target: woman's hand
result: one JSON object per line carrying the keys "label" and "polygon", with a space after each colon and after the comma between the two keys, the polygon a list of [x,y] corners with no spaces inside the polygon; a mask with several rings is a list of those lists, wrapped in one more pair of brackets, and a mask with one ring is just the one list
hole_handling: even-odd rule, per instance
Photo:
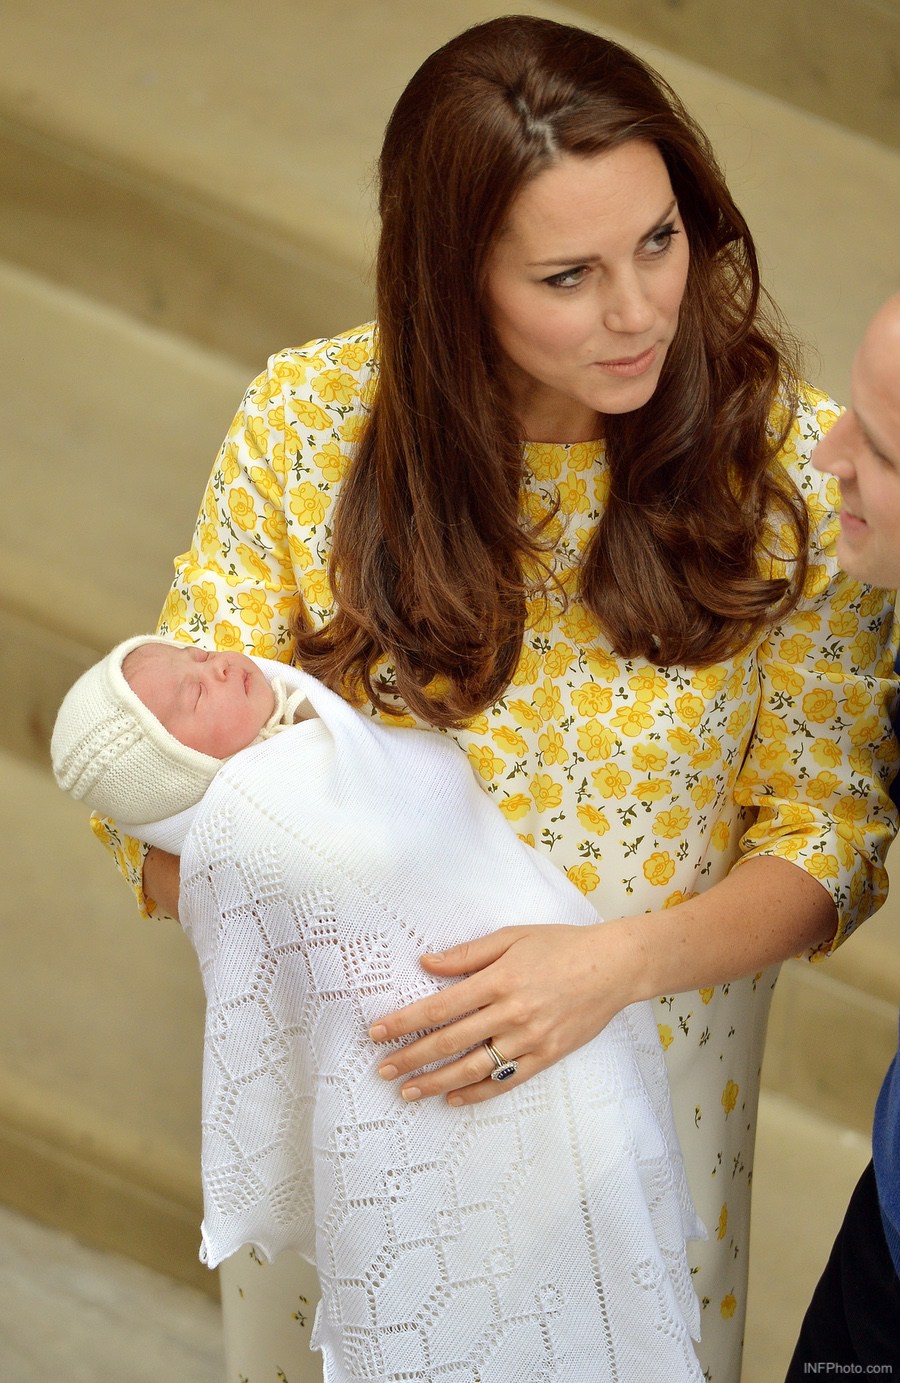
{"label": "woman's hand", "polygon": [[179,915],[180,867],[180,858],[151,845],[144,861],[142,882],[145,899],[156,906],[150,911],[162,911],[177,919]]}
{"label": "woman's hand", "polygon": [[[640,945],[633,918],[591,926],[524,926],[505,929],[422,960],[423,967],[433,975],[469,977],[378,1021],[369,1031],[374,1042],[387,1042],[429,1029],[412,1043],[389,1053],[379,1069],[384,1079],[395,1079],[434,1062],[458,1058],[401,1086],[401,1094],[406,1101],[444,1093],[454,1105],[480,1103],[529,1078],[595,1037],[620,1009],[638,997],[634,991],[640,964]],[[489,1080],[495,1065],[483,1045],[488,1039],[507,1060],[517,1060],[519,1072],[504,1084]]]}

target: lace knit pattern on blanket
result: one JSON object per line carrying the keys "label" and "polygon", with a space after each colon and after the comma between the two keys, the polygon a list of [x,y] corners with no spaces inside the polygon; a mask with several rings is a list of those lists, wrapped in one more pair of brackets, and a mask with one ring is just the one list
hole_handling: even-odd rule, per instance
{"label": "lace knit pattern on blanket", "polygon": [[466,1111],[437,1100],[408,1105],[375,1072],[380,1053],[365,1035],[374,1018],[435,988],[417,962],[421,952],[524,919],[552,923],[597,921],[592,907],[551,864],[525,847],[476,784],[464,755],[443,736],[376,726],[312,683],[309,699],[321,716],[244,753],[219,772],[186,841],[181,870],[184,924],[200,958],[208,1000],[203,1093],[204,1250],[211,1266],[249,1242],[270,1258],[290,1246],[318,1265],[323,1295],[312,1343],[323,1350],[327,1383],[401,1379],[461,1383],[583,1383],[584,1379],[671,1383],[702,1378],[689,1338],[699,1326],[685,1252],[685,1238],[701,1232],[690,1204],[671,1119],[663,1061],[649,1004],[626,1009],[593,1043],[499,1099]]}

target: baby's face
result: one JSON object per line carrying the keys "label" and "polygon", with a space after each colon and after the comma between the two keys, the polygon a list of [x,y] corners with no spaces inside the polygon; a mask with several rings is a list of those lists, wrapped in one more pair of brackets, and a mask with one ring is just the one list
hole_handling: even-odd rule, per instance
{"label": "baby's face", "polygon": [[138,646],[125,660],[122,671],[135,694],[177,740],[189,747],[223,760],[253,742],[274,710],[275,696],[259,667],[245,655],[231,652],[211,652],[191,646],[180,647],[154,643]]}

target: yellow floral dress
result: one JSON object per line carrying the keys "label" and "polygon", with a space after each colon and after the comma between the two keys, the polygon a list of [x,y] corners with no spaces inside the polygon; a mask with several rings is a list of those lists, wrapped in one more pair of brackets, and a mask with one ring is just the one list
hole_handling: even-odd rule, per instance
{"label": "yellow floral dress", "polygon": [[[895,640],[890,596],[858,586],[837,568],[834,553],[836,486],[808,465],[810,451],[837,411],[823,395],[807,391],[782,458],[807,499],[815,535],[805,601],[787,621],[737,657],[699,671],[619,658],[610,651],[591,614],[575,599],[535,601],[515,678],[503,697],[456,735],[483,786],[525,839],[551,857],[607,917],[657,910],[718,882],[741,856],[776,853],[807,870],[833,894],[840,916],[838,942],[882,902],[886,888],[883,857],[896,823],[885,787],[897,752],[889,722]],[[180,558],[159,627],[182,640],[288,660],[287,622],[299,591],[315,621],[327,621],[331,607],[327,568],[334,502],[376,377],[371,327],[278,354],[250,387],[216,461],[190,551]],[[722,986],[658,998],[658,1020],[691,1187],[710,1240],[694,1248],[695,1284],[703,1306],[702,1362],[713,1383],[738,1383],[746,1294],[750,1188],[760,1064],[775,971]],[[605,503],[606,477],[601,443],[525,446],[524,505],[542,511],[559,496],[558,565],[569,576]],[[235,1378],[260,1383],[280,1370],[291,1381],[314,1376],[302,1359],[305,1312],[282,1286],[287,1344],[240,1348],[240,1324],[230,1326]],[[100,821],[96,826],[139,892],[140,849]],[[271,1272],[247,1261],[235,1293],[235,1311],[260,1294],[245,1274]],[[295,1336],[297,1353],[289,1363],[284,1354]]]}

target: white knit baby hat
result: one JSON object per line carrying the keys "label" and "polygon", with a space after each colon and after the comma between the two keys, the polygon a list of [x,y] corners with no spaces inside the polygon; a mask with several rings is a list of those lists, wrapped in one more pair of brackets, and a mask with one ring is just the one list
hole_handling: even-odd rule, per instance
{"label": "white knit baby hat", "polygon": [[198,803],[223,761],[185,746],[170,734],[134,693],[122,673],[122,663],[131,651],[147,643],[173,644],[173,640],[143,634],[123,642],[79,678],[66,695],[58,713],[51,740],[52,765],[59,787],[101,814],[135,826],[159,820]]}

